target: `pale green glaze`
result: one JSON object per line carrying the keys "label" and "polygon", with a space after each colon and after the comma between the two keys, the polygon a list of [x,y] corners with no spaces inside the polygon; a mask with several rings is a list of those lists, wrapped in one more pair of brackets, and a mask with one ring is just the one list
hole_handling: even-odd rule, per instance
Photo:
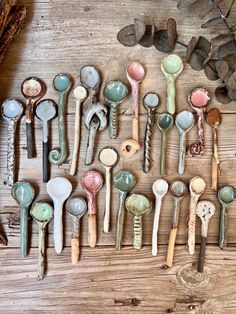
{"label": "pale green glaze", "polygon": [[35,194],[35,192],[32,186],[27,182],[18,182],[13,185],[11,192],[13,197],[19,205],[20,207],[20,240],[21,256],[25,257],[27,256],[28,232],[28,208],[32,202]]}
{"label": "pale green glaze", "polygon": [[30,213],[31,215],[38,224],[39,231],[38,234],[38,280],[42,280],[44,276],[45,260],[45,234],[46,226],[48,223],[53,217],[53,209],[51,205],[47,203],[42,202],[38,202],[32,206]]}

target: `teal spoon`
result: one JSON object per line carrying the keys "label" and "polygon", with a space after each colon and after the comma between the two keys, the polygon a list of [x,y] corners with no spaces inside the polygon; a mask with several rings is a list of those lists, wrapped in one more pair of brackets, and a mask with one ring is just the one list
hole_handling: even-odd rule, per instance
{"label": "teal spoon", "polygon": [[22,258],[27,256],[28,248],[27,249],[28,243],[28,209],[33,200],[35,195],[35,191],[33,187],[27,182],[18,182],[13,185],[11,192],[13,197],[19,205],[20,207],[20,242],[21,254]]}
{"label": "teal spoon", "polygon": [[46,227],[49,222],[53,217],[53,210],[52,206],[47,203],[42,202],[38,202],[33,205],[30,211],[30,213],[34,220],[37,222],[39,231],[38,232],[38,280],[42,280],[44,278],[45,268],[45,258],[46,254],[45,245],[45,241]]}
{"label": "teal spoon", "polygon": [[59,140],[60,150],[56,149],[51,150],[49,156],[49,160],[52,164],[59,165],[63,164],[66,160],[68,156],[67,141],[66,131],[65,124],[66,124],[65,117],[67,100],[68,94],[71,88],[72,84],[72,80],[68,75],[64,74],[58,74],[54,79],[53,84],[54,88],[57,92],[59,97],[58,104],[58,124]]}
{"label": "teal spoon", "polygon": [[222,249],[227,246],[227,224],[228,208],[228,204],[235,200],[236,196],[236,190],[233,186],[227,185],[222,187],[221,187],[218,192],[218,199],[221,205],[221,213],[220,224],[220,228],[219,245],[221,249]]}
{"label": "teal spoon", "polygon": [[126,99],[128,92],[128,90],[126,86],[123,82],[116,80],[118,81],[110,81],[105,85],[104,92],[104,97],[107,102],[109,102],[110,106],[109,117],[109,134],[110,138],[114,139],[117,137],[118,129],[118,118],[117,105],[121,103]]}

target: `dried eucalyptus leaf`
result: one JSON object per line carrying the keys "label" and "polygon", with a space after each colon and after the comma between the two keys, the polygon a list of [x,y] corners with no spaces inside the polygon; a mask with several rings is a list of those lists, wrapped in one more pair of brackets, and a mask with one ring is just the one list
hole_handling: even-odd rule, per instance
{"label": "dried eucalyptus leaf", "polygon": [[193,52],[189,61],[189,63],[192,68],[193,69],[197,71],[203,70],[204,68],[204,62],[207,57],[207,53],[206,55],[205,51],[199,49],[195,49]]}
{"label": "dried eucalyptus leaf", "polygon": [[140,20],[135,18],[134,20],[135,34],[136,40],[138,43],[143,36],[145,32],[146,28],[146,26],[144,22]]}
{"label": "dried eucalyptus leaf", "polygon": [[189,63],[191,56],[194,50],[198,43],[198,38],[194,36],[193,36],[190,41],[187,48],[186,53],[186,62]]}
{"label": "dried eucalyptus leaf", "polygon": [[235,54],[229,55],[221,59],[222,61],[226,61],[229,67],[229,68],[232,72],[236,70],[236,51]]}
{"label": "dried eucalyptus leaf", "polygon": [[212,0],[208,1],[208,4],[206,8],[200,13],[199,17],[202,18],[203,18],[212,11],[213,11],[220,2],[222,2],[222,0],[220,0],[210,1]]}
{"label": "dried eucalyptus leaf", "polygon": [[236,100],[236,90],[230,89],[228,89],[228,96],[229,96],[231,100]]}
{"label": "dried eucalyptus leaf", "polygon": [[144,47],[148,47],[147,48],[152,46],[153,42],[153,38],[155,31],[156,33],[156,28],[154,24],[154,23],[151,25],[146,25],[146,29],[144,34],[142,38],[141,39],[140,41],[139,39],[139,44]]}
{"label": "dried eucalyptus leaf", "polygon": [[201,25],[201,28],[208,28],[216,25],[222,22],[223,22],[223,20],[221,16],[217,16],[217,17],[212,18],[208,20],[208,21]]}
{"label": "dried eucalyptus leaf", "polygon": [[235,34],[231,33],[224,33],[226,34],[221,34],[211,39],[211,45],[214,47],[219,47],[230,42],[235,39]]}
{"label": "dried eucalyptus leaf", "polygon": [[198,1],[199,0],[180,0],[177,5],[178,10],[179,9],[182,9],[189,6],[190,5]]}
{"label": "dried eucalyptus leaf", "polygon": [[197,44],[197,49],[203,50],[203,51],[208,55],[211,49],[211,42],[210,44],[209,40],[202,36],[200,36]]}
{"label": "dried eucalyptus leaf", "polygon": [[234,41],[231,41],[225,44],[220,46],[217,53],[217,58],[220,59],[224,58],[225,57],[236,53],[236,40],[232,40]]}
{"label": "dried eucalyptus leaf", "polygon": [[204,71],[206,76],[208,79],[213,81],[218,79],[219,78],[216,68],[216,61],[218,60],[210,60],[204,67]]}
{"label": "dried eucalyptus leaf", "polygon": [[233,91],[231,90],[236,90],[236,71],[234,71],[229,78],[226,84],[228,91],[230,90]]}
{"label": "dried eucalyptus leaf", "polygon": [[168,41],[168,37],[167,30],[161,30],[156,32],[153,39],[153,43],[156,49],[160,51],[165,53],[169,53],[173,51],[173,48],[169,47]]}
{"label": "dried eucalyptus leaf", "polygon": [[117,40],[122,44],[129,47],[135,46],[135,45],[137,42],[135,34],[135,28],[134,23],[123,28],[118,32],[117,36]]}
{"label": "dried eucalyptus leaf", "polygon": [[220,79],[224,82],[226,79],[229,73],[229,66],[227,62],[222,60],[218,60],[215,64],[216,70]]}
{"label": "dried eucalyptus leaf", "polygon": [[221,86],[217,87],[215,91],[215,95],[218,101],[223,104],[227,104],[231,102],[231,98],[229,97],[227,88],[224,86]]}
{"label": "dried eucalyptus leaf", "polygon": [[176,43],[177,35],[177,28],[175,19],[171,18],[169,18],[167,22],[167,32],[168,40],[168,44],[170,48],[174,48]]}

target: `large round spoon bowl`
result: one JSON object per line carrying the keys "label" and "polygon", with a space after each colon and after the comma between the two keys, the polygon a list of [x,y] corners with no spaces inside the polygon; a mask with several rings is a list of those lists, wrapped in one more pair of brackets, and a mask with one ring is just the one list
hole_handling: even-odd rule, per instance
{"label": "large round spoon bowl", "polygon": [[11,119],[15,119],[16,120],[21,116],[23,112],[23,108],[22,104],[18,101],[14,99],[9,99],[3,102],[1,109],[2,111],[2,115],[5,120],[10,121]]}
{"label": "large round spoon bowl", "polygon": [[[216,209],[214,204],[213,203],[209,201],[204,200],[199,202],[198,201],[197,208],[197,214],[198,216],[201,220],[203,224],[206,223],[208,224],[209,221],[214,214]],[[202,235],[203,237],[203,234]]]}
{"label": "large round spoon bowl", "polygon": [[207,114],[206,119],[207,123],[213,127],[216,127],[220,125],[221,124],[221,120],[222,120],[220,111],[216,108],[212,108],[212,110],[211,108]]}
{"label": "large round spoon bowl", "polygon": [[174,120],[173,116],[167,113],[163,113],[159,115],[157,119],[157,125],[161,132],[166,132],[173,126]]}
{"label": "large round spoon bowl", "polygon": [[46,123],[50,120],[55,117],[56,113],[56,106],[54,101],[50,99],[45,99],[38,103],[37,107],[36,108],[36,115],[42,122]]}
{"label": "large round spoon bowl", "polygon": [[133,80],[139,83],[144,79],[145,75],[145,70],[142,64],[136,61],[132,62],[130,62],[127,66],[127,76]]}
{"label": "large round spoon bowl", "polygon": [[27,182],[18,182],[14,184],[11,191],[13,197],[19,205],[19,206],[23,208],[27,208],[31,203],[34,197],[35,193],[35,192],[31,185]]}
{"label": "large round spoon bowl", "polygon": [[124,170],[120,170],[115,174],[113,179],[115,188],[119,191],[123,191],[123,192],[127,193],[133,189],[136,184],[136,180],[134,176],[131,172]]}
{"label": "large round spoon bowl", "polygon": [[201,195],[204,192],[206,188],[206,184],[204,180],[200,177],[193,177],[195,178],[191,179],[189,187],[191,192],[197,195]]}
{"label": "large round spoon bowl", "polygon": [[201,109],[206,107],[208,104],[211,98],[208,90],[204,88],[194,88],[190,93],[188,100],[192,108],[197,108]]}
{"label": "large round spoon bowl", "polygon": [[182,131],[187,132],[193,127],[195,121],[192,112],[188,111],[183,111],[177,114],[175,122],[178,129]]}
{"label": "large round spoon bowl", "polygon": [[21,88],[22,94],[23,94],[25,98],[30,99],[28,98],[34,99],[41,98],[44,94],[46,90],[46,88],[43,82],[37,78],[35,77],[29,77],[23,81]]}
{"label": "large round spoon bowl", "polygon": [[42,223],[48,223],[53,217],[53,209],[51,205],[47,203],[43,203],[39,202],[40,203],[35,203],[32,207],[31,211],[30,212],[31,215],[37,222]]}
{"label": "large round spoon bowl", "polygon": [[141,216],[150,212],[152,208],[152,206],[150,202],[146,196],[145,195],[137,194],[133,194],[127,198],[125,202],[125,204],[126,208],[130,211],[132,215],[137,216]]}
{"label": "large round spoon bowl", "polygon": [[80,76],[81,83],[85,85],[86,87],[94,89],[95,88],[96,88],[100,81],[100,76],[98,71],[94,66],[90,66],[88,65],[86,66],[85,66],[81,69]]}
{"label": "large round spoon bowl", "polygon": [[148,110],[151,109],[155,110],[158,106],[160,102],[159,96],[155,93],[149,93],[145,95],[143,99],[143,103],[144,107]]}
{"label": "large round spoon bowl", "polygon": [[152,187],[153,192],[156,197],[160,197],[162,198],[167,193],[168,189],[168,184],[165,180],[161,179],[156,180],[153,184]]}
{"label": "large round spoon bowl", "polygon": [[105,166],[103,167],[110,167],[115,166],[118,162],[118,154],[115,149],[110,147],[106,147],[101,150],[98,157],[99,161]]}
{"label": "large round spoon bowl", "polygon": [[68,91],[71,87],[72,83],[71,79],[68,75],[64,74],[61,73],[56,75],[53,81],[53,85],[55,89],[56,90],[60,93],[62,93]]}
{"label": "large round spoon bowl", "polygon": [[101,174],[99,172],[95,171],[87,171],[81,178],[81,183],[83,184],[84,188],[84,189],[93,194],[96,194],[100,190],[103,185],[103,178]]}
{"label": "large round spoon bowl", "polygon": [[76,87],[73,92],[73,96],[75,101],[79,101],[81,102],[85,100],[87,96],[87,91],[85,87],[81,85],[80,85]]}
{"label": "large round spoon bowl", "polygon": [[104,92],[104,96],[105,100],[111,103],[115,103],[118,104],[122,102],[126,99],[128,92],[128,90],[126,86],[123,82],[119,81],[110,81],[105,85]]}
{"label": "large round spoon bowl", "polygon": [[179,198],[180,199],[186,196],[188,192],[188,187],[186,183],[180,180],[173,180],[170,186],[170,191],[175,198]]}
{"label": "large round spoon bowl", "polygon": [[234,187],[229,185],[222,187],[218,192],[218,197],[219,201],[225,204],[228,204],[232,202],[236,197],[236,191]]}
{"label": "large round spoon bowl", "polygon": [[66,204],[66,209],[67,211],[70,215],[79,219],[80,218],[84,215],[87,209],[87,204],[83,198],[81,197],[75,197],[70,199],[69,199]]}
{"label": "large round spoon bowl", "polygon": [[51,179],[47,184],[47,191],[50,196],[53,200],[60,200],[60,202],[64,202],[70,195],[72,190],[72,186],[68,179],[61,177],[56,177],[58,178]]}
{"label": "large round spoon bowl", "polygon": [[183,64],[182,60],[179,56],[175,54],[171,54],[163,59],[161,63],[161,69],[163,73],[166,77],[171,76],[175,78],[183,71]]}

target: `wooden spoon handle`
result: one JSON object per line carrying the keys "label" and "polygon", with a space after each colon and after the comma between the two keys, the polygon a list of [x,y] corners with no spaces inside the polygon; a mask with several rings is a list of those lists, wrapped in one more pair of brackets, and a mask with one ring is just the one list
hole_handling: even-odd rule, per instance
{"label": "wooden spoon handle", "polygon": [[168,246],[167,257],[166,263],[168,267],[172,267],[173,263],[174,252],[176,236],[177,234],[177,228],[172,228],[170,232],[169,242]]}
{"label": "wooden spoon handle", "polygon": [[192,255],[194,254],[195,250],[195,235],[196,217],[196,209],[198,198],[200,198],[195,195],[192,195],[190,199],[189,219],[188,222],[188,246],[189,254]]}
{"label": "wooden spoon handle", "polygon": [[79,237],[72,237],[71,240],[71,254],[72,264],[77,264],[78,260],[79,262],[80,254]]}
{"label": "wooden spoon handle", "polygon": [[198,265],[198,272],[202,273],[203,271],[204,265],[205,253],[206,247],[207,237],[201,236],[201,242],[200,251]]}
{"label": "wooden spoon handle", "polygon": [[70,175],[75,175],[79,152],[80,140],[80,113],[81,109],[80,104],[81,103],[80,101],[76,101],[75,121],[74,134],[74,141],[73,156],[70,171]]}
{"label": "wooden spoon handle", "polygon": [[111,196],[111,172],[110,167],[106,167],[106,194],[105,209],[104,214],[103,229],[104,233],[109,233],[110,229],[110,214]]}
{"label": "wooden spoon handle", "polygon": [[91,214],[93,215],[88,215],[88,242],[90,247],[92,247],[92,248],[96,246],[97,238],[97,233],[96,218],[96,214]]}
{"label": "wooden spoon handle", "polygon": [[217,190],[218,172],[218,166],[216,158],[213,155],[212,157],[212,188],[213,190]]}

